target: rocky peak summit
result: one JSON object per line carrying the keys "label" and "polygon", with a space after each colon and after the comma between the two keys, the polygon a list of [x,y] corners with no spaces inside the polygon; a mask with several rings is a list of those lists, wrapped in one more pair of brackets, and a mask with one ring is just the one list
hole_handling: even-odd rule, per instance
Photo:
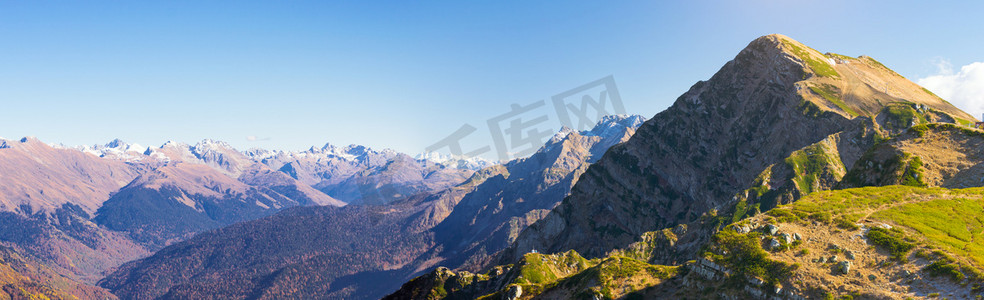
{"label": "rocky peak summit", "polygon": [[[710,213],[726,212],[746,198],[763,209],[791,201],[810,191],[827,188],[836,183],[877,139],[898,132],[920,122],[964,123],[974,118],[868,57],[854,58],[830,53],[824,54],[783,35],[774,34],[755,39],[708,80],[697,82],[670,107],[643,124],[628,142],[613,147],[595,164],[591,165],[563,202],[546,217],[531,226],[521,234],[503,262],[511,263],[532,249],[552,253],[573,249],[588,257],[597,257],[637,240],[643,233],[693,222]],[[770,197],[759,199],[744,192],[762,180],[775,191]],[[818,163],[819,169],[798,162],[820,149],[831,158]]]}

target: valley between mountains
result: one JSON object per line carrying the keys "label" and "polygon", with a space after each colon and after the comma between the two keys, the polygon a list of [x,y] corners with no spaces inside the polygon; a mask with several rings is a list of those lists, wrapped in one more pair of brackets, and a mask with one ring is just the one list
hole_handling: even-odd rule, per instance
{"label": "valley between mountains", "polygon": [[984,292],[984,130],[972,127],[976,119],[870,57],[821,52],[786,36],[775,34],[756,38],[708,79],[695,84],[664,111],[649,119],[635,115],[605,115],[591,130],[560,129],[531,156],[503,162],[408,154],[356,145],[314,147],[304,151],[238,150],[220,141],[205,140],[193,145],[171,141],[159,147],[143,147],[116,140],[104,145],[76,147],[53,146],[33,138],[0,141],[0,299],[752,299],[980,299]]}

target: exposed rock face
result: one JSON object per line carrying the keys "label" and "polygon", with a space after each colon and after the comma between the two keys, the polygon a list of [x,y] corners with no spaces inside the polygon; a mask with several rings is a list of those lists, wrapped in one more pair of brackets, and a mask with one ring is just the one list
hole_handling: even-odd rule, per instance
{"label": "exposed rock face", "polygon": [[[547,216],[522,232],[513,247],[503,254],[503,262],[513,261],[533,249],[550,253],[574,249],[588,257],[596,257],[636,241],[642,233],[685,223],[698,222],[701,216],[712,212],[729,210],[736,202],[748,200],[765,210],[778,203],[788,202],[808,192],[831,188],[874,141],[880,130],[889,130],[886,115],[898,115],[887,109],[887,103],[912,103],[926,109],[939,121],[973,118],[867,57],[849,58],[833,55],[826,56],[785,36],[769,35],[755,40],[709,80],[697,83],[668,109],[646,122],[628,142],[611,148],[600,161],[589,168],[574,187],[570,196]],[[764,199],[741,192],[757,186],[764,186],[764,191],[777,191]],[[824,150],[824,163],[802,164],[798,158],[814,162],[817,150]],[[691,232],[707,232],[692,225]]]}

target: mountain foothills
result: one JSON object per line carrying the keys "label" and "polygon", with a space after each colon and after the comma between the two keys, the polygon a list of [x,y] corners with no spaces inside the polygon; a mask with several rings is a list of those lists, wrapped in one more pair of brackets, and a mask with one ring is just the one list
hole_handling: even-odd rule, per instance
{"label": "mountain foothills", "polygon": [[462,183],[431,194],[424,193],[383,206],[371,205],[297,207],[263,219],[235,224],[167,247],[147,258],[128,263],[99,283],[122,298],[207,298],[217,294],[232,298],[322,298],[373,299],[397,289],[401,283],[438,265],[456,268],[484,263],[492,254],[507,247],[521,230],[544,215],[561,201],[590,163],[595,161],[611,146],[627,140],[645,119],[638,116],[610,116],[602,119],[592,130],[579,132],[564,128],[531,156],[479,170]]}
{"label": "mountain foothills", "polygon": [[[206,140],[194,145],[170,142],[158,148],[147,148],[115,140],[107,144],[72,148],[48,145],[34,138],[24,138],[20,140],[0,140],[0,244],[9,256],[17,259],[11,270],[21,275],[9,277],[11,286],[5,289],[12,298],[35,294],[55,298],[71,295],[87,298],[113,297],[108,291],[91,285],[125,262],[144,257],[166,246],[189,238],[198,233],[223,227],[238,222],[261,218],[294,206],[318,206],[339,207],[347,204],[320,190],[357,182],[363,190],[372,190],[376,187],[392,186],[405,195],[391,194],[381,201],[391,201],[456,185],[474,173],[472,169],[447,167],[429,160],[417,159],[390,150],[378,151],[359,146],[348,146],[344,155],[337,153],[276,152],[278,157],[312,157],[309,167],[329,169],[344,166],[345,174],[316,174],[333,183],[311,185],[299,179],[296,172],[287,172],[275,163],[259,158],[256,153],[270,153],[260,150],[241,152],[222,142]],[[18,283],[47,288],[22,292]],[[388,176],[387,172],[416,175]],[[365,197],[343,198],[353,202]],[[443,158],[448,163],[459,163],[454,159]],[[481,160],[467,160],[481,165]]]}
{"label": "mountain foothills", "polygon": [[521,232],[515,242],[478,271],[438,269],[410,281],[387,299],[544,298],[767,298],[790,299],[823,298],[984,298],[984,252],[979,251],[984,202],[980,189],[984,172],[980,165],[984,132],[970,127],[975,119],[869,57],[821,53],[783,35],[768,35],[753,41],[709,80],[698,82],[671,106],[642,125],[628,142],[611,147],[597,163],[590,165],[561,204]]}

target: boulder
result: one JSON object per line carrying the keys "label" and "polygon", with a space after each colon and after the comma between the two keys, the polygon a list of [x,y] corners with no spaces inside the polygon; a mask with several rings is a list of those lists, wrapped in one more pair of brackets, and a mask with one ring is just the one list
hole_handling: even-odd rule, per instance
{"label": "boulder", "polygon": [[778,233],[779,227],[775,225],[769,224],[766,225],[762,227],[763,232],[769,235],[774,235]]}
{"label": "boulder", "polygon": [[512,300],[519,299],[522,295],[522,289],[520,285],[511,285],[506,293],[506,299]]}
{"label": "boulder", "polygon": [[771,250],[778,249],[781,245],[781,244],[778,240],[773,238],[769,241],[768,246],[769,250]]}
{"label": "boulder", "polygon": [[786,233],[783,233],[779,235],[780,240],[785,243],[788,244],[792,243],[793,239],[790,235]]}
{"label": "boulder", "polygon": [[838,270],[843,274],[848,274],[850,270],[851,265],[852,265],[850,261],[840,261],[842,262],[838,263]]}

